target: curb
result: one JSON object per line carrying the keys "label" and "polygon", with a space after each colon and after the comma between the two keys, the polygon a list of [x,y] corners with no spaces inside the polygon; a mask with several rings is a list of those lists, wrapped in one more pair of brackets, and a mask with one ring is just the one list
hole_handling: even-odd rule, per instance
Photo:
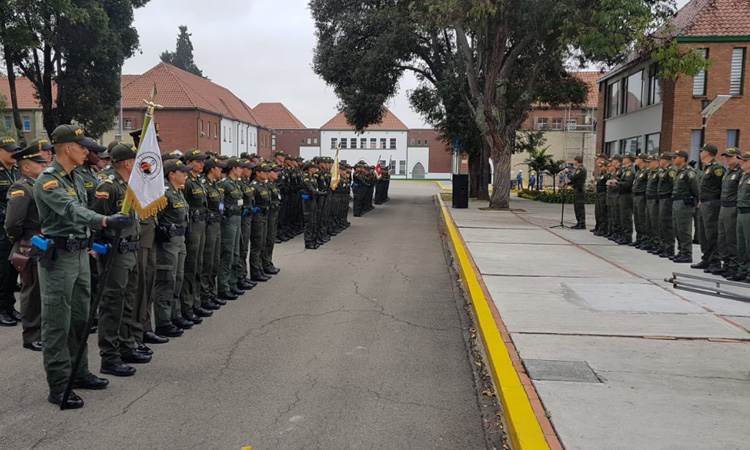
{"label": "curb", "polygon": [[541,425],[533,409],[529,398],[511,358],[511,352],[502,337],[488,301],[481,287],[478,275],[471,263],[469,255],[455,224],[442,198],[437,196],[448,232],[458,261],[463,283],[469,294],[476,318],[479,331],[487,353],[488,365],[497,389],[497,394],[502,403],[511,441],[515,450],[550,450]]}

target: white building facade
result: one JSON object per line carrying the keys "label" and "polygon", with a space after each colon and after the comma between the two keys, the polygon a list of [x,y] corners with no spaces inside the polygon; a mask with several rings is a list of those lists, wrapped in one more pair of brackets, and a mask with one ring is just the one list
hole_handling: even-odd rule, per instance
{"label": "white building facade", "polygon": [[258,126],[227,117],[222,117],[221,122],[221,155],[239,156],[242,152],[253,153],[258,153]]}

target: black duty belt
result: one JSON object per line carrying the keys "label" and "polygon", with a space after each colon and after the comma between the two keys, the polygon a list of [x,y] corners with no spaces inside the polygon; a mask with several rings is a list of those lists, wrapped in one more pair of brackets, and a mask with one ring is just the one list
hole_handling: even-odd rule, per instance
{"label": "black duty belt", "polygon": [[57,249],[65,250],[70,252],[74,252],[88,249],[90,244],[90,238],[76,238],[57,236],[44,236],[53,240]]}
{"label": "black duty belt", "polygon": [[705,198],[701,198],[700,201],[702,203],[707,203],[716,201],[720,201],[720,198],[714,197],[707,197]]}
{"label": "black duty belt", "polygon": [[673,196],[673,200],[678,201],[689,199],[693,199],[692,198],[691,196],[687,196],[681,195],[683,196]]}
{"label": "black duty belt", "polygon": [[171,227],[167,228],[167,231],[170,237],[180,236],[184,236],[186,233],[186,227],[178,227],[174,226],[176,227]]}
{"label": "black duty belt", "polygon": [[621,195],[632,195],[632,191],[625,192],[621,191],[618,193]]}
{"label": "black duty belt", "polygon": [[646,193],[645,192],[641,193],[640,192],[638,193],[634,193],[632,194],[636,197],[646,196]]}
{"label": "black duty belt", "polygon": [[141,248],[140,244],[140,240],[131,241],[124,240],[120,242],[118,249],[120,253],[134,252],[139,250]]}
{"label": "black duty belt", "polygon": [[750,213],[750,207],[738,207],[738,212],[741,214],[745,214]]}
{"label": "black duty belt", "polygon": [[646,196],[648,200],[658,200],[660,196],[652,194],[647,194]]}
{"label": "black duty belt", "polygon": [[200,211],[195,211],[190,213],[191,221],[196,222],[205,221],[207,216],[206,212],[204,209],[203,211],[199,210]]}
{"label": "black duty belt", "polygon": [[721,206],[724,207],[736,207],[737,205],[737,201],[721,201]]}
{"label": "black duty belt", "polygon": [[226,211],[226,215],[229,216],[239,216],[243,215],[243,209],[241,208],[239,209],[230,209]]}
{"label": "black duty belt", "polygon": [[221,213],[218,211],[208,211],[206,220],[208,224],[212,224],[217,223],[221,221]]}
{"label": "black duty belt", "polygon": [[672,195],[670,194],[659,194],[658,197],[659,200],[670,199],[672,199]]}

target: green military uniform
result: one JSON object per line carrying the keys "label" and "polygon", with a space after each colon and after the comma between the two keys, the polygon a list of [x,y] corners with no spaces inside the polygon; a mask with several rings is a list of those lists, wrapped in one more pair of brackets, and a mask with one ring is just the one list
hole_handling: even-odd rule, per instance
{"label": "green military uniform", "polygon": [[659,176],[659,184],[657,189],[659,204],[659,226],[661,230],[660,237],[660,241],[661,251],[659,255],[664,257],[673,256],[674,252],[675,238],[673,224],[673,184],[677,174],[677,168],[671,165],[663,169]]}
{"label": "green military uniform", "polygon": [[[189,226],[185,237],[186,255],[184,270],[184,279],[180,293],[181,312],[183,316],[189,320],[195,319],[194,315],[205,317],[213,314],[208,311],[203,310],[200,288],[200,278],[203,267],[203,257],[206,235],[207,197],[203,176],[194,175],[191,171],[187,177],[183,193],[189,208]],[[185,156],[185,161],[188,165],[194,161],[204,161],[210,157],[199,150],[191,150]]]}
{"label": "green military uniform", "polygon": [[[573,200],[575,215],[577,223],[573,228],[576,229],[585,229],[586,225],[585,200],[585,184],[587,176],[587,169],[581,164],[579,164],[569,176],[570,184],[573,189]],[[578,155],[575,160],[582,164],[582,158]]]}
{"label": "green military uniform", "polygon": [[[649,233],[647,219],[647,202],[646,193],[648,180],[650,171],[645,167],[637,172],[632,186],[633,200],[633,216],[636,234],[635,245],[639,246],[648,240]],[[642,155],[638,158],[645,160],[646,156]]]}
{"label": "green military uniform", "polygon": [[[88,248],[90,234],[89,229],[98,230],[102,228],[105,217],[87,208],[88,203],[84,181],[73,173],[69,173],[56,159],[34,183],[34,195],[41,220],[42,235],[51,240],[50,245],[40,260],[38,271],[42,303],[42,348],[44,366],[51,395],[50,401],[59,402],[52,397],[63,392],[71,373],[73,363],[81,345],[83,357],[75,377],[78,381],[91,380],[86,349],[86,338],[89,332],[86,328],[90,309],[90,270]],[[97,145],[91,140],[85,137],[81,129],[70,125],[62,125],[53,130],[52,141],[57,144],[74,143],[88,147]],[[106,219],[110,227],[126,225],[126,221],[118,221],[110,217]],[[99,388],[106,386],[106,381],[101,380],[97,384]]]}
{"label": "green military uniform", "polygon": [[[131,330],[131,326],[138,285],[137,266],[137,251],[139,247],[140,229],[139,223],[135,218],[135,212],[131,210],[130,215],[133,219],[131,225],[122,230],[119,241],[114,242],[114,231],[105,229],[98,233],[97,242],[110,245],[107,255],[98,255],[98,272],[103,274],[108,258],[115,258],[111,267],[109,275],[103,286],[103,293],[99,307],[99,322],[98,341],[103,370],[127,360],[135,352],[135,343]],[[115,174],[96,187],[92,209],[101,215],[111,215],[120,211],[127,191],[127,184],[119,173]],[[122,148],[114,147],[113,152],[118,161],[135,158],[135,151],[123,144]]]}
{"label": "green military uniform", "polygon": [[[737,207],[738,211],[737,222],[737,237],[738,267],[736,275],[731,279],[734,281],[744,281],[750,272],[750,172],[745,172],[743,168],[743,173],[738,185],[737,198]],[[750,152],[743,152],[741,157],[742,161],[750,159]]]}
{"label": "green military uniform", "polygon": [[[686,163],[682,168],[677,171],[673,184],[673,227],[675,236],[677,240],[678,252],[674,262],[692,262],[692,234],[693,218],[698,190],[697,177],[694,170]],[[687,159],[687,153],[679,151],[675,155],[679,156],[684,155]]]}
{"label": "green military uniform", "polygon": [[[33,236],[40,234],[41,226],[33,191],[35,179],[28,176],[23,176],[11,186],[7,195],[7,209],[4,226],[5,231],[12,245],[11,260],[19,262],[13,264],[20,275],[22,286],[19,295],[22,318],[22,335],[24,346],[33,350],[39,350],[41,345],[41,297],[36,262],[30,255],[32,246],[30,241]],[[34,145],[30,146],[14,155],[17,160],[23,159],[46,164],[46,160],[41,155]]]}
{"label": "green military uniform", "polygon": [[355,171],[353,178],[352,191],[353,189],[353,217],[360,217],[363,212],[363,205],[366,189],[364,175],[361,171]]}
{"label": "green military uniform", "polygon": [[155,243],[156,215],[140,220],[140,247],[137,252],[137,259],[138,283],[136,293],[136,297],[131,324],[131,331],[137,343],[143,343],[145,339],[145,333],[153,332],[152,321],[152,315],[153,301],[152,294],[155,283],[157,254],[157,247]]}
{"label": "green military uniform", "polygon": [[[261,255],[262,265],[264,272],[273,274],[274,272],[279,273],[273,262],[273,253],[277,232],[279,214],[281,209],[282,201],[282,195],[278,186],[275,182],[268,180],[265,185],[269,191],[271,203],[267,219],[267,228],[265,244]],[[274,171],[281,172],[281,168],[273,164],[272,169]]]}
{"label": "green military uniform", "polygon": [[[659,197],[658,192],[660,177],[663,170],[658,166],[655,170],[649,170],[646,192],[647,202],[647,228],[649,231],[648,240],[641,248],[651,253],[657,253],[661,251],[661,228],[659,220]],[[649,162],[651,162],[651,158],[657,159],[653,155],[649,155]]]}
{"label": "green military uniform", "polygon": [[698,212],[699,222],[698,235],[702,254],[701,265],[710,270],[721,268],[721,256],[718,250],[718,221],[721,204],[721,196],[722,182],[725,172],[725,168],[714,160],[702,170],[699,182],[699,207]]}
{"label": "green military uniform", "polygon": [[[207,195],[207,208],[206,235],[203,258],[203,268],[201,272],[201,298],[204,305],[209,304],[218,297],[217,282],[218,267],[220,259],[221,239],[221,224],[225,209],[223,192],[219,185],[218,180],[210,180],[206,177],[205,187]],[[226,165],[214,159],[210,159],[206,163],[205,173],[213,167],[226,167]]]}
{"label": "green military uniform", "polygon": [[620,225],[619,220],[619,214],[618,201],[619,189],[617,182],[618,168],[613,171],[609,172],[607,191],[607,207],[609,228],[605,236],[609,239],[614,241],[620,237],[619,230]]}
{"label": "green military uniform", "polygon": [[601,165],[595,179],[596,198],[595,211],[596,224],[594,230],[596,235],[602,235],[607,233],[608,229],[607,194],[607,184],[606,184],[610,177],[605,165]]}
{"label": "green military uniform", "polygon": [[[621,166],[618,178],[619,193],[618,198],[618,205],[620,225],[620,239],[616,242],[619,244],[628,244],[632,241],[633,229],[633,184],[636,178],[636,170],[635,166],[631,164],[630,166]],[[631,154],[624,157],[632,161],[635,159]]]}
{"label": "green military uniform", "polygon": [[241,178],[236,181],[243,195],[243,207],[240,228],[240,236],[239,253],[235,263],[235,270],[237,274],[238,281],[249,279],[248,263],[254,211],[254,191],[251,185],[252,181],[248,178]]}
{"label": "green military uniform", "polygon": [[[0,230],[0,325],[7,326],[14,326],[19,318],[14,308],[15,300],[15,293],[17,274],[10,261],[10,257],[12,245],[4,230]],[[9,189],[20,177],[19,171],[15,165],[7,167],[0,163],[0,219],[4,222],[7,205],[7,196]],[[0,151],[12,153],[19,149],[14,138],[3,136],[0,140]]]}
{"label": "green military uniform", "polygon": [[[721,207],[718,220],[718,250],[723,263],[723,272],[732,272],[727,277],[735,276],[738,268],[737,237],[737,200],[739,183],[742,176],[742,171],[738,163],[734,169],[730,168],[726,171],[722,180],[721,197]],[[735,149],[731,148],[726,150],[725,155],[734,156],[739,156],[739,152]]]}
{"label": "green military uniform", "polygon": [[[156,333],[162,335],[169,335],[160,331],[170,328],[175,321],[182,319],[179,297],[184,279],[184,267],[186,255],[185,236],[189,218],[189,209],[183,193],[167,181],[165,191],[167,206],[157,215],[158,225],[156,232],[157,253],[156,278],[153,292]],[[165,176],[168,176],[167,167],[171,170],[182,170],[186,172],[190,170],[181,161],[170,160],[165,163]]]}
{"label": "green military uniform", "polygon": [[[318,188],[318,184],[314,176],[308,172],[305,172],[302,186],[301,195],[304,219],[304,229],[305,249],[312,249],[319,248],[316,223],[317,219],[316,215],[317,211],[316,203],[317,199],[321,194]],[[317,168],[317,165],[306,163],[305,170],[309,170],[310,166]]]}
{"label": "green military uniform", "polygon": [[[83,180],[87,195],[89,208],[91,208],[94,202],[96,187],[100,182],[97,178],[97,174],[93,167],[88,165],[81,166],[77,166],[74,170],[75,175],[79,177]],[[113,169],[111,173],[115,173]]]}
{"label": "green military uniform", "polygon": [[[232,292],[238,293],[237,284],[239,280],[239,274],[237,270],[237,264],[240,253],[241,223],[245,208],[242,189],[239,179],[235,180],[228,175],[219,185],[223,192],[224,198],[224,218],[221,224],[221,250],[218,274],[218,288],[219,296],[230,297]],[[241,162],[235,158],[230,158],[227,163],[230,170],[241,166]]]}
{"label": "green military uniform", "polygon": [[[255,281],[267,279],[264,274],[264,270],[262,256],[263,250],[266,242],[268,226],[268,220],[271,204],[271,199],[272,195],[266,183],[256,178],[251,182],[254,198],[254,203],[256,210],[253,216],[251,235],[250,256],[250,269],[251,279]],[[260,171],[271,172],[271,164],[263,163],[258,166],[256,170]]]}

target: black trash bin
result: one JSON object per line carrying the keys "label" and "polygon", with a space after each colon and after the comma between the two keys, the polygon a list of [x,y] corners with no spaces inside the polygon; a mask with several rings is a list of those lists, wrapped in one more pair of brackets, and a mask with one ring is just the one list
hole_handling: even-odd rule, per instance
{"label": "black trash bin", "polygon": [[452,180],[453,185],[452,200],[452,208],[468,208],[469,198],[469,181],[468,174],[454,174]]}

